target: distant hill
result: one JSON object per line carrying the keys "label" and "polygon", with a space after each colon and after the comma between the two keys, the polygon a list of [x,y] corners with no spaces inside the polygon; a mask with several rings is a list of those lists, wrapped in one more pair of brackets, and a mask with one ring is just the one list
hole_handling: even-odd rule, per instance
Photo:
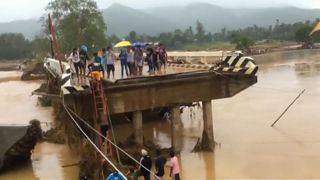
{"label": "distant hill", "polygon": [[228,29],[235,29],[244,28],[255,24],[259,26],[264,26],[275,25],[277,19],[279,19],[280,23],[294,23],[294,22],[310,20],[312,21],[320,17],[320,9],[302,9],[294,7],[265,8],[247,9],[236,9],[224,8],[210,4],[206,3],[193,3],[195,4],[190,4],[184,7],[165,7],[149,9],[145,10],[145,11],[154,16],[161,17],[165,19],[170,19],[172,22],[182,24],[184,28],[191,25],[195,25],[196,20],[198,20],[204,24],[206,31],[213,32],[220,31],[224,26]]}
{"label": "distant hill", "polygon": [[199,20],[204,25],[206,30],[212,32],[218,31],[222,28],[228,26],[232,28],[236,28],[240,27],[233,24],[236,22],[236,16],[233,12],[233,10],[227,9],[207,3],[193,3],[183,7],[162,7],[144,10],[149,14],[157,17],[161,17],[165,19],[169,19],[176,24],[179,24],[182,29],[185,29],[190,26],[195,26],[196,21]]}
{"label": "distant hill", "polygon": [[[215,32],[220,31],[224,26],[228,29],[238,29],[253,25],[263,26],[274,25],[279,18],[280,23],[292,23],[300,21],[313,20],[320,17],[320,9],[302,9],[294,7],[265,8],[247,9],[242,8],[237,9],[225,8],[206,3],[193,3],[186,6],[180,7],[171,6],[167,7],[161,7],[139,10],[119,4],[114,4],[108,8],[103,10],[102,11],[108,27],[108,35],[115,34],[120,37],[127,35],[132,29],[139,33],[145,33],[150,35],[154,35],[163,32],[173,31],[175,29],[185,29],[190,26],[195,26],[195,22],[198,20],[204,24],[206,31]],[[15,21],[8,23],[0,23],[0,33],[7,32],[20,32],[29,38],[39,33],[41,28],[38,20],[25,20],[23,21]]]}
{"label": "distant hill", "polygon": [[103,11],[103,15],[107,23],[108,34],[115,34],[121,37],[122,36],[128,35],[129,32],[133,30],[140,33],[145,33],[149,35],[154,35],[163,32],[170,31],[174,31],[172,30],[182,27],[177,24],[172,23],[169,18],[164,18],[151,15],[145,12],[131,8],[118,4],[114,4]]}
{"label": "distant hill", "polygon": [[40,21],[35,19],[32,19],[28,20],[22,20],[14,21],[6,23],[0,23],[0,33],[10,32],[15,33],[23,33],[26,38],[31,39],[35,36],[39,34],[41,31],[41,23],[39,22]]}

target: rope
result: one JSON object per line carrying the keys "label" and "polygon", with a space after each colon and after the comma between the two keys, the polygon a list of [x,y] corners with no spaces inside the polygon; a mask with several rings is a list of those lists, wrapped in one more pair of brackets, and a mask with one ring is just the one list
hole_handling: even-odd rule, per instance
{"label": "rope", "polygon": [[299,94],[290,104],[283,112],[276,120],[277,121],[273,121],[275,122],[270,126],[273,127],[281,118],[289,109],[296,101],[297,100],[299,99],[301,95],[305,92],[305,88],[304,90],[302,90]]}
{"label": "rope", "polygon": [[92,130],[96,133],[101,137],[103,138],[110,143],[115,147],[118,149],[132,160],[143,168],[151,174],[156,177],[159,178],[157,175],[144,166],[138,161],[133,157],[125,151],[110,140],[106,137],[103,135],[88,123],[80,117],[74,112],[69,108],[67,107],[69,111],[73,113],[76,117],[86,125]]}
{"label": "rope", "polygon": [[88,136],[83,130],[73,117],[69,111],[69,109],[65,104],[64,99],[63,102],[63,106],[66,111],[71,119],[72,119],[75,124],[81,132],[92,145],[101,155],[119,174],[124,177],[125,180],[127,180],[126,176],[124,176],[124,174],[109,160],[104,154]]}
{"label": "rope", "polygon": [[[116,144],[116,139],[115,138],[113,126],[111,118],[109,111],[109,108],[107,108],[108,120],[109,118],[111,133],[112,133],[112,137],[115,144]],[[121,161],[119,153],[118,148],[116,148],[116,152],[119,163],[121,164]],[[108,106],[107,100],[106,102],[106,106]]]}

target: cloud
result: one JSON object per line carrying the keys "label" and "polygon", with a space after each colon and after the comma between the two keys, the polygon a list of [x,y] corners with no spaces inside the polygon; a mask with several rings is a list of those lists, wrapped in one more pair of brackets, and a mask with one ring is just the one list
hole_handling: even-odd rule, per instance
{"label": "cloud", "polygon": [[0,9],[1,9],[0,13],[1,21],[10,21],[18,19],[26,19],[39,17],[44,11],[45,6],[47,5],[50,0],[7,0],[5,1],[1,1],[0,4]]}
{"label": "cloud", "polygon": [[[138,9],[148,8],[149,7],[162,6],[177,5],[181,6],[186,5],[192,2],[205,2],[227,7],[256,7],[295,6],[305,8],[320,8],[320,0],[155,0],[97,0],[99,8],[105,8],[109,7],[112,3],[118,3]],[[44,10],[45,6],[52,0],[2,0],[0,3],[0,17],[1,17],[0,21],[10,21],[19,19],[23,19],[36,18],[40,16],[45,12]]]}

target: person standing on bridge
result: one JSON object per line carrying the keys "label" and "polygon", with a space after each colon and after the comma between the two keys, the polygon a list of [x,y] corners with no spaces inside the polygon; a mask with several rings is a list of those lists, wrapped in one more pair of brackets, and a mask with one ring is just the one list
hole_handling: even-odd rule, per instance
{"label": "person standing on bridge", "polygon": [[156,50],[153,46],[152,48],[153,52],[152,56],[153,64],[154,71],[156,74],[159,70],[159,66],[157,54]]}
{"label": "person standing on bridge", "polygon": [[119,57],[121,64],[121,78],[125,77],[124,76],[124,70],[125,70],[127,78],[129,76],[128,67],[127,59],[128,55],[126,48],[122,48],[120,51]]}
{"label": "person standing on bridge", "polygon": [[114,64],[116,57],[112,51],[112,49],[109,45],[109,47],[107,47],[106,57],[107,71],[107,78],[110,79],[110,73],[112,70],[112,74],[114,80],[115,78],[115,74],[114,76],[115,71],[115,67]]}
{"label": "person standing on bridge", "polygon": [[163,65],[164,67],[164,71],[166,71],[166,67],[167,59],[168,58],[166,50],[164,46],[162,45],[164,44],[159,43],[159,47],[157,49],[158,58],[160,65],[160,71]]}
{"label": "person standing on bridge", "polygon": [[107,59],[106,61],[107,57],[106,59],[107,53],[106,48],[102,48],[102,64],[104,68],[105,71],[107,71]]}
{"label": "person standing on bridge", "polygon": [[146,58],[149,66],[149,70],[148,71],[150,74],[154,72],[153,56],[153,54],[154,52],[152,47],[148,47],[146,50]]}
{"label": "person standing on bridge", "polygon": [[83,70],[82,64],[80,58],[79,52],[77,48],[73,48],[73,51],[72,52],[67,60],[70,61],[70,67],[72,63],[74,67],[74,70],[75,68],[78,84],[80,80],[79,74],[79,70],[81,75],[82,74],[82,70]]}
{"label": "person standing on bridge", "polygon": [[90,64],[88,66],[89,71],[91,75],[94,80],[99,81],[101,80],[101,71],[103,75],[104,78],[104,71],[103,67],[101,63],[101,57],[96,53],[94,53],[94,62],[93,62]]}
{"label": "person standing on bridge", "polygon": [[80,48],[79,57],[80,55],[80,60],[82,64],[81,67],[82,65],[82,72],[83,72],[82,76],[85,77],[86,73],[87,61],[91,60],[90,59],[87,53],[87,47],[85,45],[81,45]]}
{"label": "person standing on bridge", "polygon": [[132,48],[130,47],[128,47],[127,62],[129,69],[130,76],[133,76],[135,72],[134,71],[134,53]]}
{"label": "person standing on bridge", "polygon": [[136,68],[137,75],[141,75],[140,76],[142,75],[143,65],[143,52],[141,48],[137,47],[134,52],[134,60]]}

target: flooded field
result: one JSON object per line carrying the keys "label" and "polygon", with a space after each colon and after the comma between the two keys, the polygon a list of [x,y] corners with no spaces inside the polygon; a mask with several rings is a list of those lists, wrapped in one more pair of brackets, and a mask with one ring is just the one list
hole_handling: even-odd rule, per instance
{"label": "flooded field", "polygon": [[[258,83],[232,98],[213,101],[214,134],[217,145],[214,153],[190,153],[202,132],[202,115],[201,108],[196,107],[190,108],[185,108],[182,114],[183,131],[181,135],[181,143],[182,151],[179,157],[182,171],[182,179],[188,180],[219,179],[320,179],[320,120],[319,108],[320,96],[320,52],[314,51],[302,51],[306,53],[291,52],[287,54],[274,54],[269,56],[272,62],[266,62],[267,56],[256,58],[260,68],[258,75]],[[66,146],[43,143],[36,147],[31,163],[0,175],[0,179],[77,179],[78,170],[76,166],[68,167],[62,167],[78,161]],[[39,82],[6,81],[0,83],[0,124],[26,124],[31,118],[36,118],[42,121],[52,122],[51,109],[36,107],[36,97],[30,97],[31,91],[39,86]],[[145,137],[164,147],[171,147],[170,121],[165,121],[148,122],[144,124],[144,131]],[[304,88],[306,91],[272,129],[270,126]],[[118,142],[125,138],[132,130],[130,125],[116,126],[115,131],[128,132],[128,134],[119,134]],[[166,168],[166,180],[170,171]]]}

